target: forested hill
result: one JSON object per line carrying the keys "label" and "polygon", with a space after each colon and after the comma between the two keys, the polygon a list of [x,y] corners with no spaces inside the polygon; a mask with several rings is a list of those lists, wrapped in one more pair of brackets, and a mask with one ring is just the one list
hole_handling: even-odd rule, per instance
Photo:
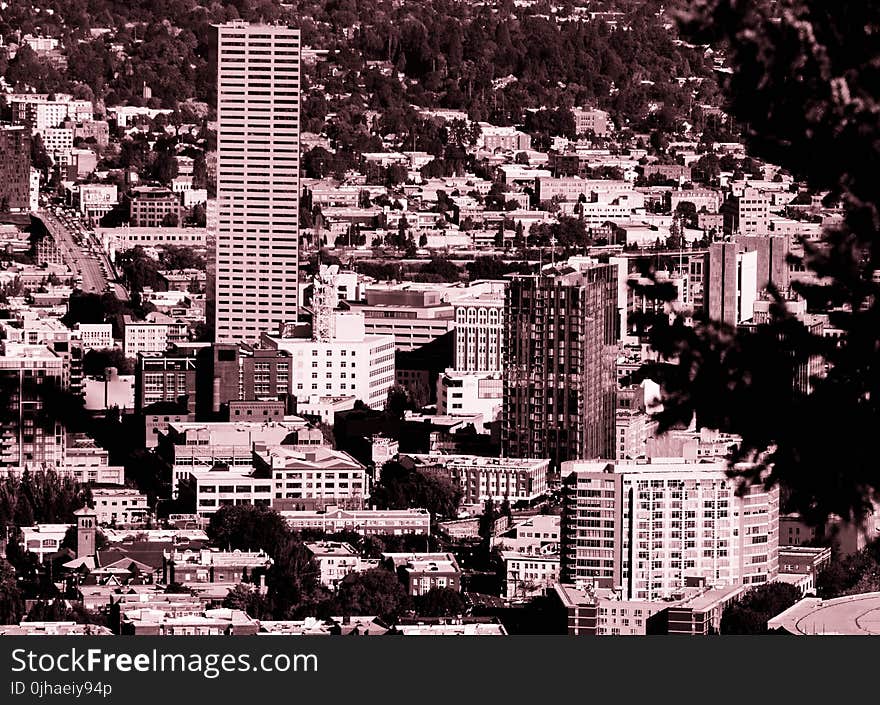
{"label": "forested hill", "polygon": [[[233,19],[283,21],[302,27],[305,46],[331,50],[332,75],[361,84],[366,62],[387,61],[409,79],[402,83],[374,78],[373,108],[384,109],[394,102],[469,110],[473,118],[508,124],[522,121],[525,108],[550,105],[598,104],[623,123],[641,118],[652,102],[687,115],[694,90],[684,79],[703,78],[696,96],[698,102],[714,102],[716,92],[709,62],[701,48],[692,48],[677,40],[672,21],[657,12],[661,3],[620,0],[576,4],[539,2],[520,8],[511,1],[476,3],[443,0],[296,0],[284,3],[267,0],[6,0],[0,19],[0,31],[7,45],[27,34],[60,38],[62,59],[52,61],[23,47],[13,60],[0,55],[0,71],[13,88],[29,86],[39,91],[65,90],[94,95],[108,105],[141,103],[144,82],[151,88],[154,107],[172,107],[186,99],[213,102],[214,83],[207,59],[210,24]],[[311,68],[306,78],[323,82],[319,64],[317,80]]]}

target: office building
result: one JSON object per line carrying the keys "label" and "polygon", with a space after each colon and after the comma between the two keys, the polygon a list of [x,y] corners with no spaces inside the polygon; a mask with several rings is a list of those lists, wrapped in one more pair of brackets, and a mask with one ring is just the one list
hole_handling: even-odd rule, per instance
{"label": "office building", "polygon": [[75,100],[70,95],[56,94],[52,100],[49,94],[13,94],[8,97],[8,103],[12,110],[13,124],[29,126],[32,134],[43,133],[46,129],[58,127],[67,119],[77,122],[93,120],[93,104],[87,100]]}
{"label": "office building", "polygon": [[270,446],[255,450],[256,475],[270,476],[273,488],[272,506],[279,510],[321,509],[330,506],[361,510],[369,496],[366,468],[349,454],[323,446],[314,446],[306,448],[293,448],[286,446]]}
{"label": "office building", "polygon": [[170,226],[175,227],[179,225],[183,210],[178,195],[167,189],[159,187],[139,187],[134,189],[129,199],[129,226],[137,228],[156,228],[164,226]]}
{"label": "office building", "polygon": [[393,569],[398,575],[406,588],[408,594],[413,597],[425,594],[436,588],[447,588],[460,591],[461,585],[461,569],[452,553],[381,553],[382,558],[389,569]]}
{"label": "office building", "polygon": [[744,251],[757,251],[756,267],[757,287],[759,292],[767,289],[770,284],[781,292],[787,292],[790,282],[788,258],[790,250],[790,241],[788,235],[738,235],[733,239]]}
{"label": "office building", "polygon": [[730,196],[721,209],[724,216],[724,232],[730,234],[755,235],[767,235],[769,231],[769,214],[770,198],[757,189],[750,187],[745,187],[740,194]]}
{"label": "office building", "polygon": [[502,372],[460,373],[454,370],[448,370],[437,377],[437,414],[442,415],[482,415],[485,423],[489,423],[501,417],[504,382]]}
{"label": "office building", "polygon": [[371,285],[366,288],[366,303],[353,303],[352,310],[363,313],[366,334],[373,335],[393,336],[397,351],[411,351],[426,345],[455,328],[453,305],[447,300],[449,285],[405,282],[399,284]]}
{"label": "office building", "polygon": [[575,108],[571,111],[574,117],[576,132],[579,136],[590,133],[597,137],[607,137],[610,132],[610,124],[609,114],[605,111],[594,108]]}
{"label": "office building", "polygon": [[197,401],[197,387],[196,358],[187,355],[152,353],[142,353],[138,355],[135,367],[135,409],[140,412],[146,407],[157,402],[172,402],[191,413],[195,412]]}
{"label": "office building", "polygon": [[218,96],[217,219],[214,292],[215,340],[219,342],[256,342],[264,332],[277,332],[281,324],[296,320],[298,305],[298,259],[300,60],[300,30],[283,26],[253,25],[237,21],[215,27]]}
{"label": "office building", "polygon": [[455,297],[455,370],[462,372],[496,372],[502,369],[504,350],[504,303],[506,282],[494,282],[490,281],[472,285],[466,295]]}
{"label": "office building", "polygon": [[754,314],[754,306],[758,290],[758,251],[744,251],[741,245],[734,242],[717,242],[710,245],[708,263],[708,282],[706,302],[710,319],[732,326],[751,320]]}
{"label": "office building", "polygon": [[149,514],[149,509],[146,496],[135,489],[127,488],[96,488],[91,491],[95,512],[98,524],[140,524],[145,522]]}
{"label": "office building", "polygon": [[192,470],[208,470],[216,466],[222,466],[248,473],[254,469],[254,450],[272,445],[309,446],[324,443],[320,430],[312,428],[303,418],[287,417],[279,421],[254,420],[227,422],[213,422],[169,421],[165,432],[159,435],[158,448],[161,455],[172,467],[173,492],[176,497],[180,482],[187,479]]}
{"label": "office building", "polygon": [[304,546],[318,566],[321,584],[334,590],[338,585],[349,573],[358,572],[367,568],[376,566],[379,561],[363,559],[351,544],[337,541],[318,541],[305,543]]}
{"label": "office building", "polygon": [[263,344],[269,348],[286,353],[291,359],[291,392],[295,397],[330,396],[353,396],[375,410],[384,408],[389,390],[395,382],[395,345],[392,336],[368,334],[365,330],[363,316],[359,313],[334,310],[323,306],[316,309],[312,337],[281,337],[263,334]]}
{"label": "office building", "polygon": [[544,268],[540,274],[515,276],[508,289],[505,313],[507,362],[504,374],[504,400],[502,418],[502,451],[507,457],[550,458],[554,466],[569,459],[615,457],[616,383],[615,359],[618,321],[617,300],[618,266],[573,257],[569,262]]}
{"label": "office building", "polygon": [[505,568],[505,596],[509,599],[528,599],[540,595],[559,581],[560,558],[558,554],[533,554],[529,555],[511,551],[502,551],[501,555]]}

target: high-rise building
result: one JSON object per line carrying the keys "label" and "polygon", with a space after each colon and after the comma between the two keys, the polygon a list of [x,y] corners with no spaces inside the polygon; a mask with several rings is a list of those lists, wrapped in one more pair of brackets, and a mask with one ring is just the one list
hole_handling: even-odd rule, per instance
{"label": "high-rise building", "polygon": [[30,163],[31,139],[27,128],[22,126],[1,126],[0,131],[0,211],[6,210],[13,211],[27,211],[30,206],[30,180],[31,172]]}
{"label": "high-rise building", "polygon": [[65,358],[46,345],[30,345],[4,342],[0,359],[0,468],[20,467],[30,463],[42,463],[55,466],[65,464],[66,432],[63,424],[49,408],[55,391],[64,389],[69,372],[66,368]]}
{"label": "high-rise building", "polygon": [[215,341],[220,342],[256,342],[263,332],[277,333],[281,324],[295,320],[298,308],[298,222],[300,125],[300,30],[277,25],[257,25],[236,21],[215,27],[218,100],[217,228],[215,252]]}
{"label": "high-rise building", "polygon": [[754,250],[746,252],[742,246],[734,242],[715,242],[710,247],[708,265],[708,294],[706,301],[709,316],[712,320],[735,326],[753,318],[758,289],[758,252]]}
{"label": "high-rise building", "polygon": [[789,235],[739,235],[734,238],[735,242],[745,251],[757,251],[757,283],[759,291],[766,289],[770,285],[775,286],[780,292],[788,291],[790,280],[788,258],[790,247]]}
{"label": "high-rise building", "polygon": [[503,454],[514,457],[549,458],[555,466],[570,459],[615,457],[616,385],[615,357],[618,319],[617,304],[617,264],[601,264],[585,258],[571,258],[569,262],[545,268],[540,274],[515,276],[508,289],[505,310],[506,352],[502,433]]}
{"label": "high-rise building", "polygon": [[561,581],[618,589],[623,599],[654,600],[669,596],[698,578],[710,585],[753,585],[773,581],[778,573],[779,520],[779,487],[765,489],[759,482],[740,495],[735,481],[727,476],[727,460],[720,458],[709,461],[687,461],[683,459],[661,459],[612,463],[571,461],[562,467],[565,499],[561,530]]}

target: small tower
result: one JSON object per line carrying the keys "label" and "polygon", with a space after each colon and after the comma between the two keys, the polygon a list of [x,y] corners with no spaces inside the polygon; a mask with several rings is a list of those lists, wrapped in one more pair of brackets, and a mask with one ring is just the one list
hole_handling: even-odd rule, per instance
{"label": "small tower", "polygon": [[77,531],[77,558],[89,557],[95,555],[96,532],[97,516],[94,510],[87,507],[83,507],[75,512]]}

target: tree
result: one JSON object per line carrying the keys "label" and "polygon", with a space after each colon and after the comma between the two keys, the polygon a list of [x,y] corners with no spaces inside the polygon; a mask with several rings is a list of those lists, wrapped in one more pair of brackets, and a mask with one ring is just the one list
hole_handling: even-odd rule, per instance
{"label": "tree", "polygon": [[91,349],[83,356],[83,372],[88,376],[102,376],[107,368],[113,367],[117,369],[118,373],[123,375],[134,374],[134,369],[132,359],[126,358],[121,348],[107,348],[103,349]]}
{"label": "tree", "polygon": [[402,419],[406,410],[409,408],[410,404],[409,396],[405,387],[399,384],[395,384],[388,391],[385,407],[386,413],[395,418]]}
{"label": "tree", "polygon": [[159,255],[161,265],[165,268],[171,270],[196,269],[205,270],[206,266],[206,261],[204,257],[196,252],[192,247],[185,246],[165,245]]}
{"label": "tree", "polygon": [[303,543],[293,536],[289,536],[276,545],[273,552],[275,561],[267,573],[268,601],[273,615],[279,619],[291,619],[297,615],[298,609],[301,615],[305,607],[321,600],[315,596],[320,594],[320,569]]}
{"label": "tree", "polygon": [[442,257],[432,257],[430,261],[421,267],[419,271],[422,274],[436,275],[441,281],[450,282],[454,282],[459,281],[461,274],[461,269],[447,259]]}
{"label": "tree", "polygon": [[337,609],[344,616],[377,616],[392,625],[404,611],[411,607],[411,599],[396,574],[382,567],[359,572],[350,573],[339,582],[336,598]]}
{"label": "tree", "polygon": [[38,133],[31,138],[31,162],[32,166],[46,176],[52,167],[52,161],[47,152],[41,135]]}
{"label": "tree", "polygon": [[288,544],[289,528],[283,517],[276,511],[267,507],[254,505],[221,506],[211,517],[207,532],[212,541],[224,549],[263,550],[274,558],[276,553]]}
{"label": "tree", "polygon": [[25,607],[23,597],[19,588],[15,568],[6,560],[0,557],[0,624],[6,625],[17,624],[23,616]]}
{"label": "tree", "polygon": [[465,604],[458,590],[446,587],[437,587],[415,598],[415,611],[422,617],[453,617],[463,614],[465,610]]}
{"label": "tree", "polygon": [[767,634],[767,621],[790,607],[801,599],[800,589],[788,583],[768,583],[750,589],[742,595],[739,600],[726,607],[722,615],[720,630],[722,634]]}
{"label": "tree", "polygon": [[[876,37],[854,44],[848,39],[880,24],[880,7],[870,2],[855,5],[804,0],[778,4],[707,0],[682,13],[691,42],[725,43],[733,70],[723,84],[733,118],[746,126],[749,152],[805,180],[812,191],[829,190],[828,202],[840,200],[845,208],[845,222],[825,230],[820,243],[807,243],[800,264],[819,276],[817,281],[791,284],[812,311],[829,311],[831,325],[843,332],[840,341],[830,341],[810,331],[775,297],[769,321],[749,331],[739,331],[707,320],[691,328],[678,318],[655,317],[650,326],[650,342],[663,362],[647,367],[641,375],[658,381],[662,389],[661,430],[692,422],[741,436],[730,472],[746,484],[782,485],[785,511],[799,511],[809,522],[823,523],[832,513],[846,519],[865,517],[880,487],[872,439],[880,415],[880,283],[874,275],[880,267],[880,239],[877,232],[880,193],[876,188],[876,165],[880,159],[877,87],[871,67],[876,55]],[[799,369],[815,356],[824,361],[828,374],[812,381],[811,391],[794,384]],[[670,293],[652,289],[651,296],[670,301]]]}
{"label": "tree", "polygon": [[179,215],[175,212],[167,212],[163,217],[161,223],[161,227],[177,227],[179,224]]}
{"label": "tree", "polygon": [[224,599],[222,605],[226,608],[242,610],[251,617],[255,619],[267,619],[271,618],[270,604],[266,596],[257,591],[253,586],[243,583],[238,583],[232,588]]}
{"label": "tree", "polygon": [[413,507],[422,507],[428,510],[433,517],[455,517],[457,513],[462,491],[448,478],[438,474],[430,474],[405,467],[397,461],[389,461],[381,468],[379,481],[374,488],[372,495],[374,501],[379,508],[388,509],[403,509]]}

